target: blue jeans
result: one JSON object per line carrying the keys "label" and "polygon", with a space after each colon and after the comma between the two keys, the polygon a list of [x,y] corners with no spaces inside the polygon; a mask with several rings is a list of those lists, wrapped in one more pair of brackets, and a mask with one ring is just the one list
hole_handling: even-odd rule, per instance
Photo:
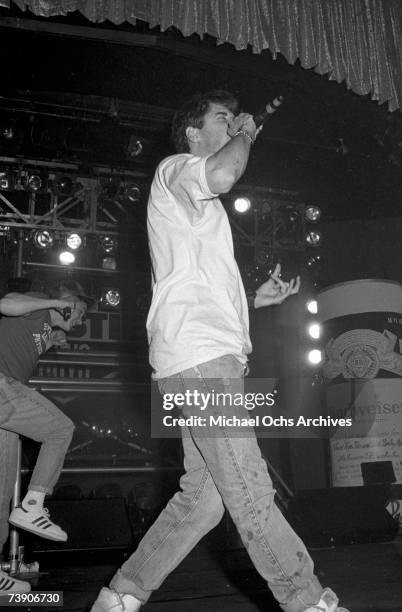
{"label": "blue jeans", "polygon": [[16,472],[16,453],[18,434],[25,436],[41,443],[40,450],[29,485],[28,489],[51,493],[60,475],[66,453],[71,441],[74,429],[74,423],[60,411],[57,407],[41,394],[18,381],[0,373],[0,550],[6,536],[6,531],[10,500],[12,495]]}
{"label": "blue jeans", "polygon": [[10,501],[12,497],[16,478],[17,456],[18,435],[12,432],[0,429],[0,555],[3,546],[8,537],[9,529],[8,519],[10,511]]}
{"label": "blue jeans", "polygon": [[[235,435],[231,427],[216,427],[213,433],[206,428],[184,426],[182,430],[185,472],[180,481],[180,491],[175,494],[140,543],[137,549],[112,579],[110,586],[120,592],[131,593],[144,603],[166,577],[207,533],[220,522],[226,507],[232,518],[255,567],[265,580],[284,612],[302,612],[319,600],[323,590],[313,571],[313,563],[304,545],[288,524],[274,502],[275,491],[257,442],[253,428],[242,428],[242,435]],[[243,387],[243,366],[233,355],[226,355],[159,381],[161,393],[183,393],[190,387],[204,393],[209,392],[212,378],[215,392],[240,392]],[[250,416],[243,406],[229,409],[228,414],[243,417]],[[189,416],[188,408],[183,408],[183,416]],[[211,414],[215,408],[207,406]]]}

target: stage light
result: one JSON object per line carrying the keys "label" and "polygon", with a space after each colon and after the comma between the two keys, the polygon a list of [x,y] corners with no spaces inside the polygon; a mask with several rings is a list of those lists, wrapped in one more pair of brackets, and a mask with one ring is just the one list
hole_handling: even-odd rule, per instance
{"label": "stage light", "polygon": [[82,239],[81,237],[78,233],[74,232],[70,232],[66,237],[66,243],[69,248],[73,250],[76,250],[80,248],[82,244]]}
{"label": "stage light", "polygon": [[322,240],[322,236],[320,232],[316,231],[309,231],[306,236],[306,242],[309,246],[316,247],[320,245]]}
{"label": "stage light", "polygon": [[15,135],[14,129],[10,126],[6,126],[1,128],[1,136],[6,140],[13,140],[13,139]]}
{"label": "stage light", "polygon": [[319,254],[311,256],[307,259],[307,266],[311,268],[313,268],[317,266],[321,263],[321,255]]}
{"label": "stage light", "polygon": [[75,261],[75,255],[70,251],[63,251],[59,253],[59,260],[62,265],[70,265],[74,263]]}
{"label": "stage light", "polygon": [[319,207],[315,206],[308,206],[305,210],[305,220],[311,223],[316,223],[320,220],[321,216],[321,210]]}
{"label": "stage light", "polygon": [[235,211],[242,214],[248,211],[251,207],[251,201],[247,198],[243,197],[239,197],[234,200],[233,206]]}
{"label": "stage light", "polygon": [[293,226],[296,226],[300,221],[300,210],[294,206],[288,205],[281,209],[281,215],[285,222],[288,227],[293,229]]}
{"label": "stage light", "polygon": [[33,239],[35,246],[39,248],[44,249],[51,247],[54,243],[54,237],[53,233],[46,230],[39,230],[34,233]]}
{"label": "stage light", "polygon": [[308,352],[307,358],[310,364],[315,365],[317,365],[321,363],[322,359],[322,354],[320,350],[318,349],[314,349]]}
{"label": "stage light", "polygon": [[131,184],[127,184],[124,189],[124,197],[130,201],[131,202],[137,202],[140,200],[141,196],[141,191],[138,185],[133,183]]}
{"label": "stage light", "polygon": [[105,307],[109,309],[116,309],[120,305],[121,299],[120,291],[115,288],[106,288],[103,293],[100,302],[101,306]]}
{"label": "stage light", "polygon": [[317,314],[318,310],[318,305],[316,300],[311,300],[306,303],[306,307],[308,311],[312,314]]}
{"label": "stage light", "polygon": [[131,136],[129,142],[127,149],[127,156],[131,158],[134,158],[138,156],[142,153],[143,149],[143,145],[141,141],[142,140],[139,140],[137,136]]}
{"label": "stage light", "polygon": [[321,326],[317,323],[311,323],[308,328],[308,332],[311,338],[315,339],[319,339],[321,334]]}
{"label": "stage light", "polygon": [[27,179],[26,185],[26,189],[32,192],[36,192],[40,190],[42,188],[43,182],[41,176],[36,174],[28,174]]}
{"label": "stage light", "polygon": [[112,270],[116,270],[117,268],[117,263],[114,257],[104,257],[102,260],[102,268],[105,269]]}
{"label": "stage light", "polygon": [[101,241],[101,246],[105,254],[109,254],[115,251],[117,247],[117,240],[113,237],[108,236],[104,236]]}
{"label": "stage light", "polygon": [[74,182],[71,177],[64,175],[56,177],[54,184],[54,190],[57,195],[63,197],[68,197],[72,195],[74,190]]}

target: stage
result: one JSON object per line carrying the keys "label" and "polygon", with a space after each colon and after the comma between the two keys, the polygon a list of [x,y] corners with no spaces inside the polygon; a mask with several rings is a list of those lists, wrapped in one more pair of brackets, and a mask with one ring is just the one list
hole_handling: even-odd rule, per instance
{"label": "stage", "polygon": [[[209,540],[200,544],[166,580],[144,608],[150,612],[197,612],[205,611],[256,612],[278,612],[279,608],[273,599],[264,582],[255,571],[244,549],[219,551],[211,549]],[[331,586],[341,598],[341,604],[353,612],[402,612],[402,536],[390,542],[339,546],[334,548],[310,549],[320,581],[326,586]],[[53,611],[75,612],[88,610],[101,586],[105,585],[128,553],[122,551],[87,553],[59,553],[57,558],[50,553],[40,555],[40,577],[32,580],[33,591],[45,591],[62,590],[64,594],[64,608],[45,608]]]}

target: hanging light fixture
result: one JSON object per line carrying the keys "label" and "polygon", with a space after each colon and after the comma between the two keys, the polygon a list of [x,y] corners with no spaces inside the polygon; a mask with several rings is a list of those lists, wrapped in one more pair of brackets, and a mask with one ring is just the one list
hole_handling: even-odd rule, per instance
{"label": "hanging light fixture", "polygon": [[66,243],[68,247],[72,250],[76,250],[80,248],[82,246],[83,240],[79,234],[75,232],[72,232],[66,235]]}
{"label": "hanging light fixture", "polygon": [[65,175],[58,175],[55,179],[53,186],[55,194],[62,197],[68,197],[72,195],[74,191],[75,184],[73,179],[69,176]]}
{"label": "hanging light fixture", "polygon": [[115,310],[119,308],[121,301],[120,289],[108,287],[103,290],[102,295],[100,301],[100,308],[104,310]]}
{"label": "hanging light fixture", "polygon": [[102,269],[112,270],[116,270],[117,268],[117,263],[114,257],[104,257],[102,260]]}
{"label": "hanging light fixture", "polygon": [[38,174],[28,174],[27,178],[26,187],[27,190],[32,192],[36,192],[42,189],[43,183],[42,177]]}
{"label": "hanging light fixture", "polygon": [[65,265],[70,265],[74,263],[75,261],[75,254],[70,251],[61,251],[59,254],[59,260],[60,264]]}
{"label": "hanging light fixture", "polygon": [[6,140],[10,141],[14,139],[15,135],[15,133],[13,127],[9,126],[2,126],[0,130],[0,134],[3,139]]}
{"label": "hanging light fixture", "polygon": [[134,183],[130,183],[125,186],[124,191],[124,197],[131,202],[137,202],[140,200],[141,196],[141,190],[139,186]]}
{"label": "hanging light fixture", "polygon": [[322,240],[322,236],[321,232],[315,231],[309,231],[306,235],[305,239],[308,246],[316,247],[320,245]]}
{"label": "hanging light fixture", "polygon": [[312,365],[318,365],[321,363],[322,359],[322,354],[321,350],[317,349],[313,349],[308,352],[307,357],[308,362]]}
{"label": "hanging light fixture", "polygon": [[315,339],[319,339],[321,334],[321,327],[319,323],[315,322],[311,323],[308,327],[308,333],[311,338]]}
{"label": "hanging light fixture", "polygon": [[129,140],[129,141],[127,149],[127,155],[128,157],[133,159],[137,157],[141,154],[143,150],[143,146],[142,142],[137,136],[133,135],[132,135]]}
{"label": "hanging light fixture", "polygon": [[104,236],[101,240],[101,247],[105,254],[109,254],[115,252],[115,251],[117,247],[117,241],[115,237],[109,236]]}
{"label": "hanging light fixture", "polygon": [[245,197],[239,197],[234,200],[233,206],[234,210],[238,213],[243,214],[250,210],[251,206],[251,202],[249,198]]}
{"label": "hanging light fixture", "polygon": [[306,309],[312,314],[317,314],[318,310],[318,307],[317,300],[313,299],[311,300],[309,300],[306,304]]}
{"label": "hanging light fixture", "polygon": [[42,249],[46,249],[52,247],[54,243],[54,233],[47,230],[38,230],[34,232],[33,241],[36,247]]}
{"label": "hanging light fixture", "polygon": [[305,220],[311,223],[316,223],[320,220],[321,216],[321,209],[317,206],[307,206],[305,210]]}

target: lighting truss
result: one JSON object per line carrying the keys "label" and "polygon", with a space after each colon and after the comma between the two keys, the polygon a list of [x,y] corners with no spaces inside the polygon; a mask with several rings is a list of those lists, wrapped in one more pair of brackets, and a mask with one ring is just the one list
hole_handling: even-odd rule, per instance
{"label": "lighting truss", "polygon": [[[268,188],[248,187],[243,185],[239,188],[242,194],[248,193],[247,197],[252,201],[252,212],[241,216],[231,212],[230,217],[234,240],[239,246],[254,248],[255,256],[263,250],[270,251],[277,251],[286,250],[303,252],[306,248],[305,239],[305,220],[304,216],[305,204],[299,201],[296,193],[283,190],[276,190]],[[230,195],[233,200],[237,195],[235,189]]]}
{"label": "lighting truss", "polygon": [[[117,236],[122,216],[127,215],[127,209],[113,201],[99,202],[99,197],[102,191],[101,184],[101,176],[91,177],[80,176],[76,166],[71,165],[43,162],[36,160],[25,160],[0,157],[0,164],[8,168],[13,167],[40,167],[42,171],[47,170],[49,178],[49,186],[46,191],[49,199],[49,204],[44,212],[36,192],[24,191],[24,206],[21,199],[21,189],[0,192],[0,229],[5,226],[11,229],[25,231],[45,229],[61,232],[78,232],[83,235],[88,234]],[[73,193],[67,196],[60,195],[50,187],[60,173],[71,176],[74,180],[76,187]],[[129,181],[138,181],[138,175],[128,177]]]}

